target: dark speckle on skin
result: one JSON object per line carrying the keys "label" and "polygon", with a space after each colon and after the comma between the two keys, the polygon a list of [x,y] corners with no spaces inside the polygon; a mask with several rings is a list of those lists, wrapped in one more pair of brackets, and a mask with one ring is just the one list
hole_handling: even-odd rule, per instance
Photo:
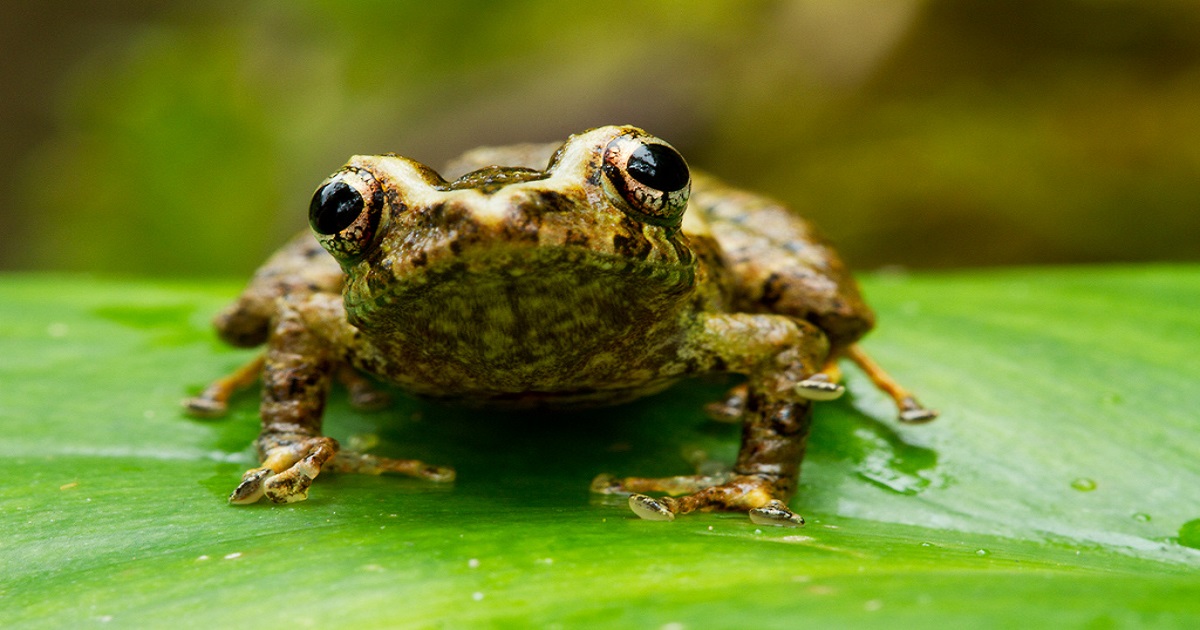
{"label": "dark speckle on skin", "polygon": [[537,243],[539,233],[539,215],[520,208],[513,208],[507,214],[501,228],[502,239],[509,242],[526,242]]}
{"label": "dark speckle on skin", "polygon": [[565,239],[565,244],[575,246],[586,246],[589,244],[590,240],[587,234],[574,230],[569,229],[566,233]]}
{"label": "dark speckle on skin", "polygon": [[589,185],[594,187],[601,185],[602,170],[599,167],[599,161],[593,167],[586,180]]}
{"label": "dark speckle on skin", "polygon": [[624,257],[636,260],[643,260],[649,255],[653,248],[651,244],[642,231],[642,225],[628,216],[624,216],[620,223],[620,231],[612,234],[612,244],[615,252]]}
{"label": "dark speckle on skin", "polygon": [[636,235],[614,234],[612,238],[612,242],[615,252],[621,256],[637,260],[642,260],[651,252],[651,245],[640,233]]}
{"label": "dark speckle on skin", "polygon": [[534,207],[538,208],[540,214],[558,213],[569,212],[577,210],[577,204],[565,196],[561,193],[554,191],[537,191],[535,198]]}
{"label": "dark speckle on skin", "polygon": [[782,277],[777,273],[771,273],[763,283],[760,300],[761,304],[768,308],[772,307],[782,298],[785,287],[782,282]]}

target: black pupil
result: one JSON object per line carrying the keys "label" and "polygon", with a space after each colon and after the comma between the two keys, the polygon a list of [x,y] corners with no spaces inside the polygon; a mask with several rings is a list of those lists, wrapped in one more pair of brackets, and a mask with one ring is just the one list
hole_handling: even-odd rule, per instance
{"label": "black pupil", "polygon": [[310,205],[309,214],[310,224],[315,231],[324,235],[330,235],[341,231],[353,223],[362,212],[364,205],[364,200],[358,191],[343,181],[334,181],[322,187],[315,193]]}
{"label": "black pupil", "polygon": [[644,144],[631,154],[627,164],[627,171],[638,182],[660,191],[671,192],[684,188],[689,180],[688,168],[682,157],[671,148],[660,144]]}

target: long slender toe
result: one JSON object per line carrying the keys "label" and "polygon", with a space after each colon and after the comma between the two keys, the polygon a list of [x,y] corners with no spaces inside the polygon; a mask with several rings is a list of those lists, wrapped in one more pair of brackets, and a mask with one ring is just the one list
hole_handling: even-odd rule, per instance
{"label": "long slender toe", "polygon": [[938,411],[926,408],[912,396],[908,396],[901,401],[899,417],[900,421],[909,424],[919,424],[931,421],[938,417]]}
{"label": "long slender toe", "polygon": [[800,526],[805,524],[803,517],[791,511],[786,504],[778,500],[772,500],[764,506],[750,510],[749,517],[752,522],[759,525],[782,526]]}
{"label": "long slender toe", "polygon": [[629,506],[634,513],[639,517],[645,520],[656,521],[673,521],[675,517],[674,512],[670,509],[669,504],[670,499],[657,499],[641,494],[634,494],[629,497]]}
{"label": "long slender toe", "polygon": [[209,419],[218,418],[224,416],[227,412],[227,405],[225,402],[202,396],[192,397],[194,398],[183,399],[182,404],[186,413],[194,418]]}
{"label": "long slender toe", "polygon": [[798,382],[795,386],[795,390],[796,394],[809,400],[820,401],[827,401],[834,400],[842,396],[845,392],[845,387],[837,383],[817,377],[824,376],[818,373],[815,377]]}
{"label": "long slender toe", "polygon": [[228,500],[231,505],[246,505],[256,503],[264,494],[264,482],[275,474],[268,468],[259,468],[248,471],[243,475],[243,479],[236,489],[232,492]]}

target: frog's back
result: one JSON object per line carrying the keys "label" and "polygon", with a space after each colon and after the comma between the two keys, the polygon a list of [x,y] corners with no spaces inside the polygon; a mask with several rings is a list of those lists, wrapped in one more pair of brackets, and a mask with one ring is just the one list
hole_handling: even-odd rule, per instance
{"label": "frog's back", "polygon": [[693,172],[693,185],[688,212],[697,215],[718,244],[734,280],[732,309],[748,312],[768,312],[790,315],[813,323],[827,333],[834,348],[843,348],[855,342],[873,327],[874,315],[861,296],[857,284],[834,249],[809,223],[781,204],[769,198],[733,188],[709,176]]}

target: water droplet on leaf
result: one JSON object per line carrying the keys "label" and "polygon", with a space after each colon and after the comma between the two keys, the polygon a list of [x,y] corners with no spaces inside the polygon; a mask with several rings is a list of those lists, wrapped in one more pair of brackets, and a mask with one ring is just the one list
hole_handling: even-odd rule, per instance
{"label": "water droplet on leaf", "polygon": [[1082,492],[1089,492],[1095,490],[1097,486],[1096,482],[1094,480],[1087,478],[1077,478],[1071,482],[1071,487]]}

